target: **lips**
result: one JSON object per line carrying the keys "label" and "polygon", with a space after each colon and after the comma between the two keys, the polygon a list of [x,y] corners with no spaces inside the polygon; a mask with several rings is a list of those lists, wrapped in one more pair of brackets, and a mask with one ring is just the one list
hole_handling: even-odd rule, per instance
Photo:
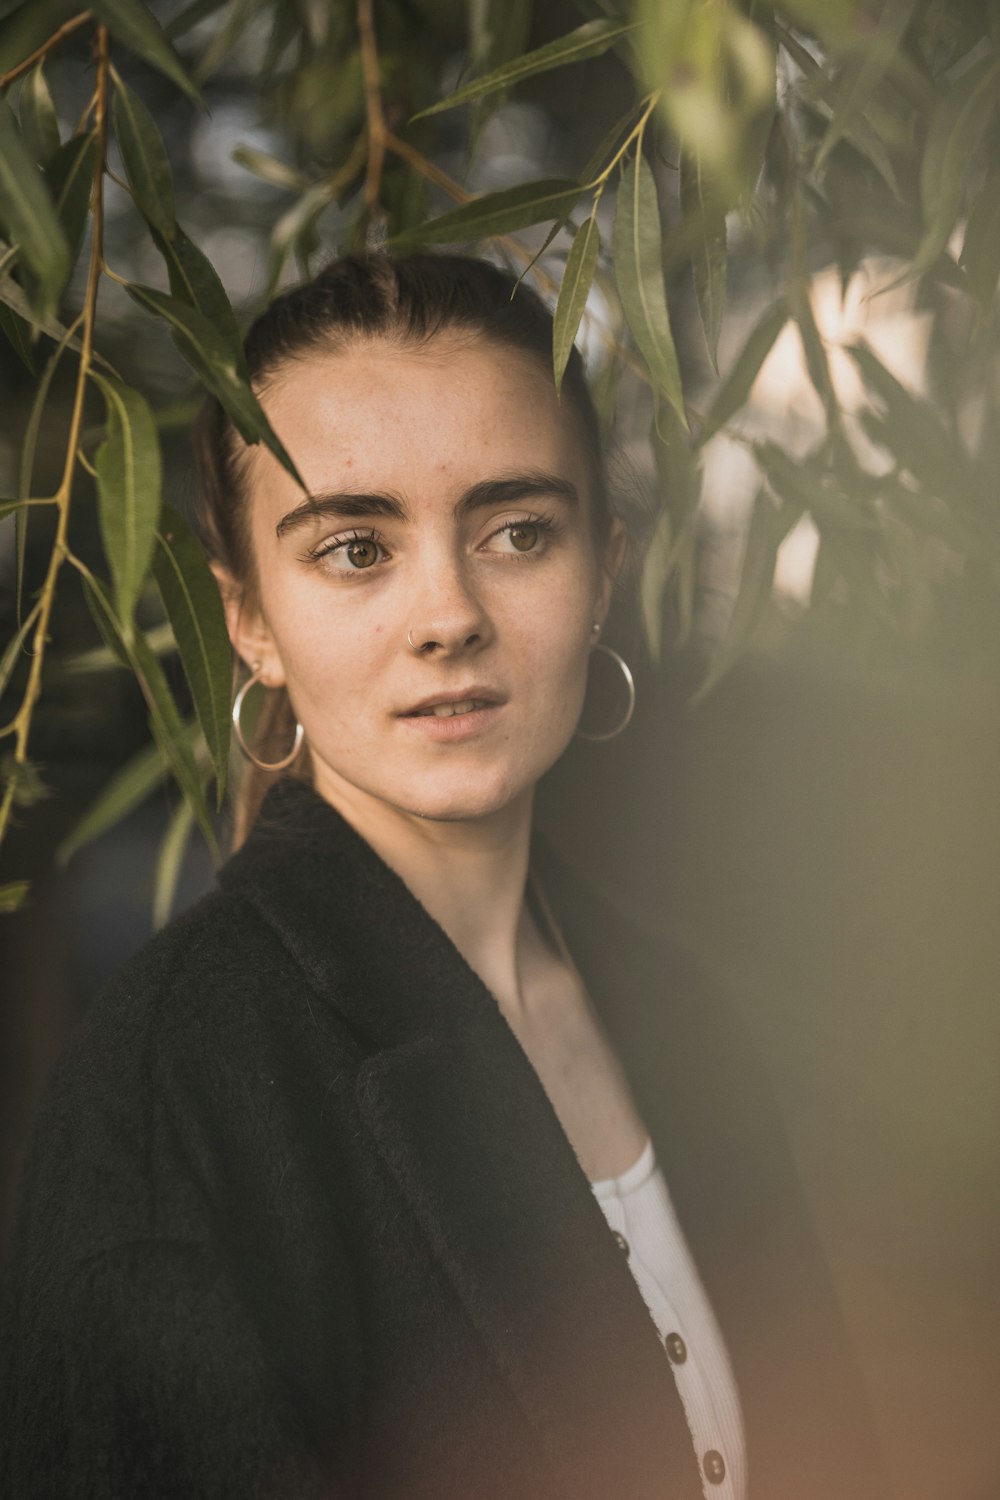
{"label": "lips", "polygon": [[455,703],[442,703],[417,710],[409,716],[416,717],[434,716],[440,718],[452,717],[469,713],[475,710],[488,706],[487,700],[468,699]]}
{"label": "lips", "polygon": [[476,686],[465,690],[428,697],[403,712],[402,717],[423,717],[450,718],[497,706],[504,700],[492,690]]}

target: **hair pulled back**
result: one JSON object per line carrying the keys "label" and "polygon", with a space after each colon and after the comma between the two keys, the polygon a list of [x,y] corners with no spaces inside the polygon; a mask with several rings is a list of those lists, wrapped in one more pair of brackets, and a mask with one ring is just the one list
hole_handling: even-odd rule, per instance
{"label": "hair pulled back", "polygon": [[[419,346],[442,334],[463,336],[529,355],[551,372],[553,318],[540,296],[510,273],[485,260],[460,255],[420,253],[396,259],[382,252],[344,255],[331,261],[312,279],[282,293],[251,326],[244,345],[251,382],[260,392],[285,364],[314,352],[374,339]],[[247,448],[217,399],[209,398],[195,426],[196,492],[194,522],[210,559],[227,571],[245,597],[254,597],[256,576],[247,510]],[[578,350],[572,350],[561,388],[588,456],[593,521],[598,544],[606,537],[610,523],[600,430]],[[294,733],[294,716],[284,690],[269,693],[255,732],[256,750],[262,759],[283,755]],[[252,767],[241,782],[236,805],[234,842],[245,836],[272,777]],[[309,753],[305,747],[290,774],[310,779]]]}

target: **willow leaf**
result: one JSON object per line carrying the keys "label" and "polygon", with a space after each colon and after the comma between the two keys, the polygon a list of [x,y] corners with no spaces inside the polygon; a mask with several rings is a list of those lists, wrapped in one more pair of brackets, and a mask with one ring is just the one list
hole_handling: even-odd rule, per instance
{"label": "willow leaf", "polygon": [[989,308],[995,298],[1000,271],[1000,167],[994,167],[974,200],[968,217],[960,259],[973,294],[984,308]]}
{"label": "willow leaf", "polygon": [[580,228],[574,237],[560,287],[553,323],[553,366],[556,391],[560,392],[563,377],[590,292],[600,247],[600,233],[596,218],[593,214]]}
{"label": "willow leaf", "polygon": [[149,710],[150,726],[154,740],[169,763],[174,776],[191,806],[214,855],[218,852],[217,840],[208,810],[201,778],[191,747],[190,729],[182,720],[160,664],[141,631],[135,630],[128,640],[103,585],[92,575],[85,583],[85,593],[94,616],[108,642],[116,641],[126,655],[142,689]]}
{"label": "willow leaf", "polygon": [[145,802],[148,797],[169,775],[169,763],[158,744],[150,743],[116,772],[89,806],[56,851],[56,863],[63,867],[76,852],[108,831]]}
{"label": "willow leaf", "polygon": [[138,0],[91,0],[91,8],[101,21],[105,23],[114,37],[145,62],[172,80],[179,88],[196,102],[200,102],[200,95],[159,22],[149,9]]}
{"label": "willow leaf", "polygon": [[97,486],[102,537],[113,580],[117,615],[126,640],[131,639],[135,606],[151,561],[161,504],[162,472],[158,433],[151,410],[141,393],[97,374],[93,377],[104,395],[108,417],[107,437],[96,454]]}
{"label": "willow leaf", "polygon": [[932,266],[945,248],[961,207],[969,172],[969,164],[996,110],[1000,64],[999,60],[974,66],[943,97],[930,122],[921,168],[920,183],[925,232],[909,267],[911,276],[920,275]]}
{"label": "willow leaf", "polygon": [[224,612],[218,588],[203,550],[190,528],[179,514],[168,507],[164,511],[162,527],[158,532],[154,572],[181,657],[193,702],[215,770],[218,804],[221,808],[227,775],[230,735],[231,653]]}
{"label": "willow leaf", "polygon": [[89,215],[93,182],[97,159],[97,138],[94,132],[73,137],[59,148],[46,164],[45,175],[69,249],[71,263],[75,263],[80,250]]}
{"label": "willow leaf", "polygon": [[232,307],[218,274],[206,255],[195,245],[178,225],[168,238],[153,230],[153,238],[166,263],[172,295],[204,315],[227,344],[241,378],[249,381],[241,333]]}
{"label": "willow leaf", "polygon": [[571,211],[581,194],[581,185],[565,179],[546,179],[526,183],[478,197],[467,203],[396,237],[392,244],[397,247],[412,244],[441,244],[478,240],[524,228],[559,216],[564,210]]}
{"label": "willow leaf", "polygon": [[19,909],[24,905],[30,890],[30,882],[26,880],[6,882],[0,886],[0,914],[10,914]]}
{"label": "willow leaf", "polygon": [[72,0],[28,0],[17,8],[7,7],[9,12],[0,22],[0,73],[5,73],[22,62],[48,40],[51,35],[74,14],[83,8]]}
{"label": "willow leaf", "polygon": [[447,98],[413,116],[413,120],[419,120],[510,88],[525,79],[566,65],[602,55],[617,42],[637,29],[637,22],[598,19],[587,23],[572,32],[508,62],[470,83]]}
{"label": "willow leaf", "polygon": [[13,636],[8,642],[0,660],[0,697],[4,693],[18,663],[19,658],[29,634],[35,622],[38,610],[38,605],[26,616]]}
{"label": "willow leaf", "polygon": [[124,82],[117,80],[113,103],[114,126],[127,177],[138,205],[147,222],[161,234],[169,238],[175,230],[176,214],[173,180],[169,159],[160,132],[144,103]]}
{"label": "willow leaf", "polygon": [[175,899],[184,857],[194,825],[194,812],[187,800],[182,800],[172,813],[158,852],[154,880],[154,891],[152,916],[154,929],[159,930],[169,920]]}
{"label": "willow leaf", "polygon": [[845,67],[832,98],[832,115],[816,156],[816,169],[821,167],[837,143],[864,114],[866,107],[898,54],[898,48],[916,7],[916,0],[885,0],[873,29],[866,34],[863,47],[858,48],[856,58]]}
{"label": "willow leaf", "polygon": [[726,221],[725,212],[707,189],[700,163],[689,155],[682,157],[680,180],[681,202],[688,220],[688,229],[695,239],[691,253],[692,275],[705,342],[713,368],[718,370],[718,345],[726,303],[728,262]]}
{"label": "willow leaf", "polygon": [[650,167],[638,153],[626,167],[618,192],[613,237],[614,272],[626,320],[655,385],[686,423],[681,377],[668,314],[662,266],[662,239],[657,192]]}
{"label": "willow leaf", "polygon": [[699,444],[703,444],[726,424],[745,403],[758,373],[789,317],[788,305],[783,297],[767,308],[751,332],[731,368],[718,387],[698,437]]}
{"label": "willow leaf", "polygon": [[39,163],[46,163],[59,148],[61,143],[58,117],[44,73],[44,65],[40,62],[25,78],[19,98],[19,120],[25,145]]}
{"label": "willow leaf", "polygon": [[220,401],[237,430],[248,444],[263,442],[296,481],[305,488],[292,460],[272,428],[243,373],[239,362],[224,336],[204,314],[177,298],[140,284],[129,284],[127,291],[137,303],[167,323],[179,352],[202,382]]}
{"label": "willow leaf", "polygon": [[54,315],[70,267],[69,248],[44,181],[33,158],[26,148],[6,101],[0,99],[0,219],[9,237],[20,249],[19,264],[32,314],[40,321]]}

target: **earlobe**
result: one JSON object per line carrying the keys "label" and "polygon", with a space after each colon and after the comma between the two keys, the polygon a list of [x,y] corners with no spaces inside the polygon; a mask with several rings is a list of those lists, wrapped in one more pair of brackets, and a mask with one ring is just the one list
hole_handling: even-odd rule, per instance
{"label": "earlobe", "polygon": [[273,639],[259,608],[253,604],[245,589],[224,566],[213,561],[210,565],[220,591],[230,641],[234,651],[248,669],[253,671],[255,663],[261,667],[261,680],[269,687],[284,686],[285,678]]}

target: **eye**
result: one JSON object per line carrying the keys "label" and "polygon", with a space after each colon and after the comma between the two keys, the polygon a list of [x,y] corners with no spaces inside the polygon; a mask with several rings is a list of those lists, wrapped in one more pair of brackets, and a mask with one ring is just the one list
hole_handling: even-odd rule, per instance
{"label": "eye", "polygon": [[375,532],[355,531],[346,536],[331,539],[307,554],[305,560],[322,565],[325,570],[346,573],[369,570],[388,555]]}
{"label": "eye", "polygon": [[488,541],[488,549],[500,552],[509,556],[514,554],[525,555],[544,553],[549,535],[555,530],[554,524],[546,518],[531,516],[507,521],[492,534]]}
{"label": "eye", "polygon": [[359,569],[370,567],[378,560],[378,545],[371,539],[355,539],[343,545],[343,555],[352,567]]}

